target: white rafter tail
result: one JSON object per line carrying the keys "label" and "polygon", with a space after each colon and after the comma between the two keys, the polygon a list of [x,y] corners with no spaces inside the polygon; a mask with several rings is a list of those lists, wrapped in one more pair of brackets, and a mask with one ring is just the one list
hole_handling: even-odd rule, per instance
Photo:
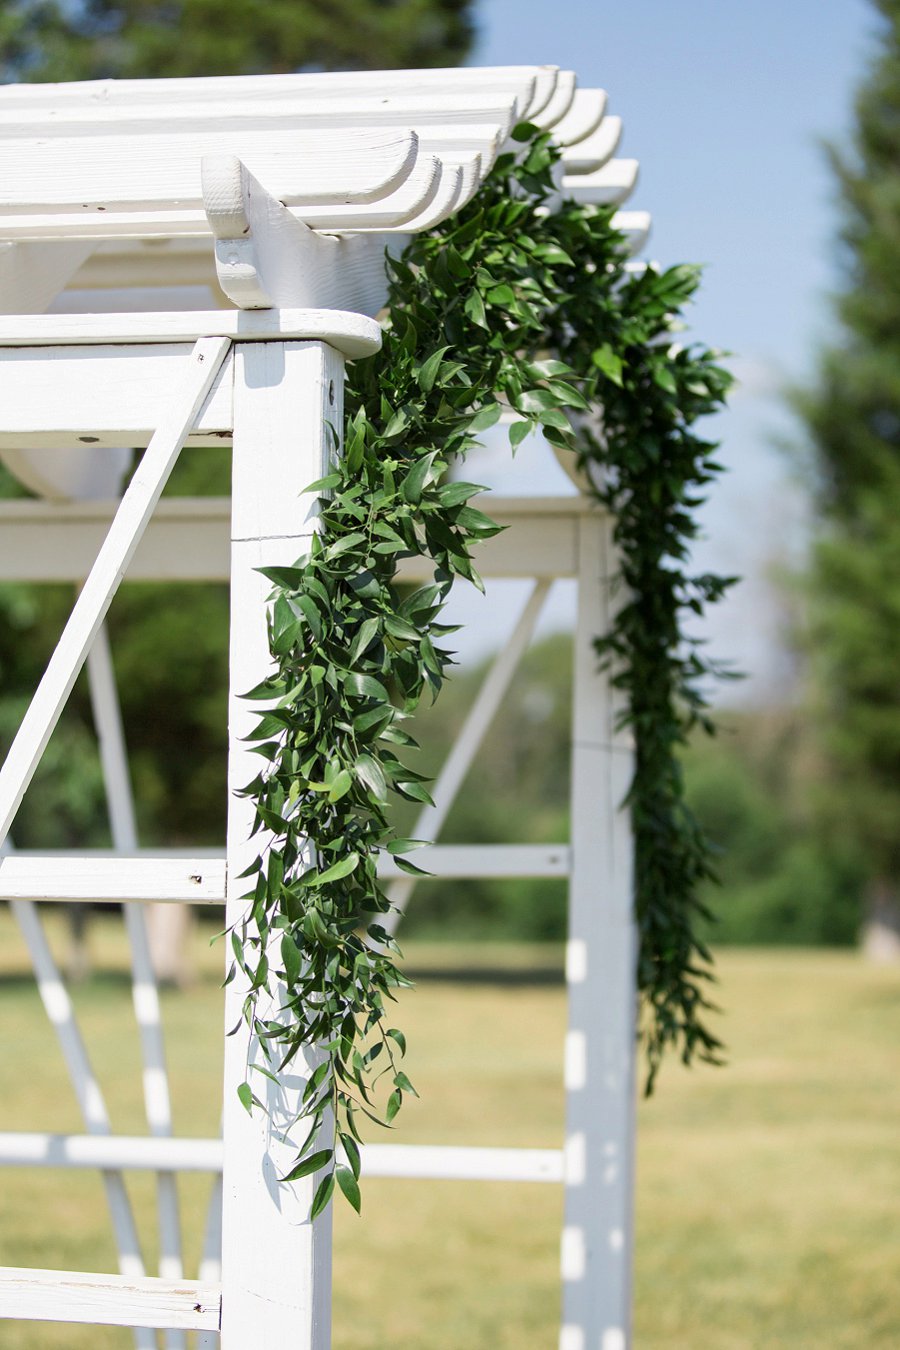
{"label": "white rafter tail", "polygon": [[604,205],[619,205],[628,199],[637,185],[639,174],[639,162],[634,159],[614,159],[595,172],[583,175],[565,175],[563,179],[563,193],[581,204]]}
{"label": "white rafter tail", "polygon": [[549,64],[535,68],[534,81],[534,92],[531,100],[524,110],[522,119],[534,122],[543,109],[547,107],[554,93],[559,74],[559,67]]}
{"label": "white rafter tail", "polygon": [[[527,598],[511,636],[491,667],[470,709],[453,747],[431,789],[433,804],[425,806],[419,814],[412,836],[436,840],[487,731],[502,702],[531,638],[550,589],[551,581],[543,580],[535,583]],[[392,935],[396,932],[416,884],[415,878],[405,875],[390,886],[388,896],[393,908],[381,921],[383,928]]]}
{"label": "white rafter tail", "polygon": [[608,99],[606,91],[599,89],[576,89],[569,111],[552,128],[554,142],[563,149],[564,157],[566,148],[584,140],[598,130],[604,117]]}
{"label": "white rafter tail", "polygon": [[622,119],[614,115],[606,115],[603,119],[596,131],[583,140],[564,148],[563,153],[563,165],[566,174],[584,174],[594,172],[608,162],[616,152],[622,139],[623,129]]}
{"label": "white rafter tail", "polygon": [[631,254],[635,255],[641,252],[647,243],[651,232],[652,221],[650,213],[643,211],[619,211],[612,218],[611,224],[624,235]]}
{"label": "white rafter tail", "polygon": [[197,341],[186,377],[170,410],[151,441],[122,501],[92,570],[79,597],[0,772],[0,843],[5,839],[19,805],[102,622],[198,412],[208,394],[231,345],[228,338],[204,338]]}
{"label": "white rafter tail", "polygon": [[560,69],[557,74],[554,90],[546,105],[538,112],[529,116],[529,120],[542,129],[548,130],[556,126],[568,112],[574,101],[577,81],[574,72]]}
{"label": "white rafter tail", "polygon": [[362,235],[345,239],[316,233],[275,198],[254,177],[235,155],[205,157],[202,163],[203,195],[207,218],[215,240],[215,257],[219,286],[240,309],[269,309],[308,308],[341,309],[374,316],[383,306],[387,297],[387,281],[380,258],[384,246],[376,236]]}
{"label": "white rafter tail", "polygon": [[442,165],[440,187],[426,209],[403,226],[404,232],[416,233],[430,229],[447,219],[460,208],[463,183],[463,174],[461,166],[445,161]]}
{"label": "white rafter tail", "polygon": [[314,228],[327,231],[357,230],[361,229],[380,230],[402,228],[423,212],[438,195],[443,170],[441,162],[435,155],[419,154],[414,168],[410,175],[390,197],[362,208],[351,206],[303,206],[302,215],[305,222]]}

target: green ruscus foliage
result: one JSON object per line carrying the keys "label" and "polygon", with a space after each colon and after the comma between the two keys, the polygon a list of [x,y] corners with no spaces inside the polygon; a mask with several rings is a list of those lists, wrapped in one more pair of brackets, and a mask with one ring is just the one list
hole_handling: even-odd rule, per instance
{"label": "green ruscus foliage", "polygon": [[[520,152],[502,155],[486,187],[456,218],[413,243],[390,267],[390,318],[380,355],[349,368],[345,451],[316,489],[323,497],[319,535],[294,568],[272,570],[271,648],[278,669],[250,695],[268,700],[256,734],[264,768],[247,790],[257,801],[258,824],[275,838],[260,861],[245,924],[233,936],[237,963],[252,982],[244,1011],[276,1069],[309,1043],[323,1055],[306,1091],[307,1138],[291,1177],[326,1168],[312,1210],[319,1212],[338,1185],[358,1208],[358,1114],[380,1119],[372,1083],[386,1075],[390,1092],[383,1115],[389,1124],[412,1086],[400,1067],[404,1036],[388,1023],[386,1005],[404,979],[395,965],[396,948],[378,921],[390,906],[375,877],[378,853],[387,848],[405,871],[418,871],[404,856],[415,842],[394,838],[387,809],[391,797],[429,801],[422,777],[409,763],[415,746],[402,724],[427,692],[437,695],[451,661],[441,609],[457,576],[480,585],[472,560],[472,546],[498,529],[471,501],[481,488],[448,476],[509,403],[522,417],[509,429],[513,448],[535,426],[592,472],[596,496],[616,513],[627,599],[610,636],[598,640],[598,661],[609,662],[628,697],[637,744],[637,771],[630,797],[638,853],[639,978],[646,1004],[645,1034],[651,1081],[665,1046],[680,1044],[684,1058],[714,1058],[718,1043],[702,1023],[708,954],[694,933],[697,881],[709,872],[707,848],[684,803],[675,752],[691,726],[705,716],[700,683],[710,668],[682,631],[680,618],[719,596],[723,580],[687,575],[687,548],[695,533],[692,511],[715,470],[711,445],[691,430],[695,419],[718,408],[729,379],[706,351],[671,346],[671,323],[698,283],[693,269],[625,271],[626,249],[608,210],[558,200],[554,188],[555,151],[546,135],[519,127]],[[433,563],[433,583],[402,597],[394,584],[397,562],[414,555]],[[259,992],[284,981],[276,1018],[256,1018]],[[350,1166],[334,1167],[338,1137]],[[602,428],[590,417],[593,406],[604,407]]]}

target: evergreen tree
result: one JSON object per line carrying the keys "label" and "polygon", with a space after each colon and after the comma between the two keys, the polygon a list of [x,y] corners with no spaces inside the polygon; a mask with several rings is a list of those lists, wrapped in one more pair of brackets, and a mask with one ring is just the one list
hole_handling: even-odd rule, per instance
{"label": "evergreen tree", "polygon": [[856,99],[853,144],[848,154],[831,154],[842,197],[845,286],[837,304],[841,335],[822,358],[816,389],[800,404],[812,439],[819,479],[819,533],[812,561],[812,638],[822,740],[832,766],[831,825],[856,848],[868,879],[866,909],[883,934],[900,934],[900,0],[874,0],[881,15],[879,48]]}
{"label": "evergreen tree", "polygon": [[49,81],[117,77],[210,76],[334,69],[378,69],[455,65],[464,58],[472,41],[471,0],[232,0],[223,4],[221,0],[0,0],[0,77],[6,81],[26,80]]}

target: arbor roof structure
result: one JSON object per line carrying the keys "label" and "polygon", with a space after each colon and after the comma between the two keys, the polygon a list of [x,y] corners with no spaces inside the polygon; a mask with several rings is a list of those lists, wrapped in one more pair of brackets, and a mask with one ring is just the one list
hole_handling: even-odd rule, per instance
{"label": "arbor roof structure", "polygon": [[[112,1322],[135,1327],[138,1346],[153,1346],[156,1326],[179,1348],[188,1328],[225,1349],[328,1346],[329,1237],[327,1216],[306,1224],[310,1192],[304,1180],[289,1198],[272,1184],[281,1146],[225,1092],[225,1144],[172,1139],[159,1016],[140,902],[222,903],[240,912],[227,878],[239,875],[250,829],[245,808],[231,803],[227,859],[144,857],[139,850],[104,617],[122,575],[232,582],[232,699],[229,779],[234,789],[250,776],[237,694],[257,683],[266,665],[264,565],[293,561],[316,526],[306,484],[319,477],[331,451],[326,428],[339,420],[343,362],[376,350],[387,291],[383,258],[471,202],[519,121],[548,129],[562,152],[560,194],[619,208],[636,187],[637,162],[615,156],[623,129],[601,90],[580,89],[572,72],[536,66],[14,86],[0,89],[0,456],[34,498],[0,503],[0,577],[84,583],[73,614],[0,776],[0,839],[4,838],[78,672],[88,663],[117,853],[114,858],[7,855],[0,862],[0,895],[15,905],[85,1115],[86,1136],[0,1136],[0,1162],[102,1167],[122,1258],[121,1276],[84,1280],[54,1272],[0,1271],[0,1316]],[[422,824],[436,834],[523,652],[554,576],[580,579],[572,838],[567,846],[433,849],[434,869],[445,875],[567,875],[571,878],[570,1029],[565,1051],[570,1123],[560,1152],[368,1147],[365,1167],[381,1174],[563,1180],[568,1194],[563,1249],[563,1350],[627,1345],[634,986],[628,830],[619,806],[627,786],[630,754],[615,725],[614,694],[594,666],[592,639],[608,625],[608,581],[614,569],[608,522],[578,496],[548,502],[500,501],[493,514],[515,528],[485,548],[484,573],[533,577],[535,587],[436,787],[434,812]],[[147,1071],[148,1139],[114,1137],[64,989],[42,935],[36,899],[125,900]],[[217,1275],[218,1200],[214,1200],[206,1271],[200,1283],[182,1279],[174,1176],[200,1159],[225,1178],[224,1271]],[[224,442],[234,444],[233,500],[158,500],[180,448]],[[120,1170],[133,1166],[157,1169],[163,1256],[160,1280],[145,1275]],[[614,219],[638,253],[650,231],[647,213],[620,209]],[[239,1035],[229,1043],[227,1073],[248,1049]],[[147,446],[143,459],[122,496],[134,448]],[[284,446],[302,438],[300,462],[286,464]],[[264,1250],[276,1268],[264,1270],[254,1255]]]}

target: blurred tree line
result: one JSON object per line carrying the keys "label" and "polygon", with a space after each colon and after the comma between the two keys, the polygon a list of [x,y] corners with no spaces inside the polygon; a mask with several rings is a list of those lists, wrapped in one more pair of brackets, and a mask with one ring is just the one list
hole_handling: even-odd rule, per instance
{"label": "blurred tree line", "polygon": [[861,859],[870,941],[884,955],[900,956],[900,0],[874,0],[879,17],[876,51],[857,96],[852,141],[847,149],[830,153],[842,211],[841,253],[844,281],[836,306],[839,334],[821,357],[817,382],[798,403],[810,437],[819,526],[809,581],[812,714],[830,791],[822,805],[831,832]]}
{"label": "blurred tree line", "polygon": [[4,80],[60,81],[111,78],[139,78],[287,73],[299,70],[419,68],[456,65],[465,57],[472,42],[471,0],[242,0],[236,4],[215,0],[0,0],[0,77]]}

